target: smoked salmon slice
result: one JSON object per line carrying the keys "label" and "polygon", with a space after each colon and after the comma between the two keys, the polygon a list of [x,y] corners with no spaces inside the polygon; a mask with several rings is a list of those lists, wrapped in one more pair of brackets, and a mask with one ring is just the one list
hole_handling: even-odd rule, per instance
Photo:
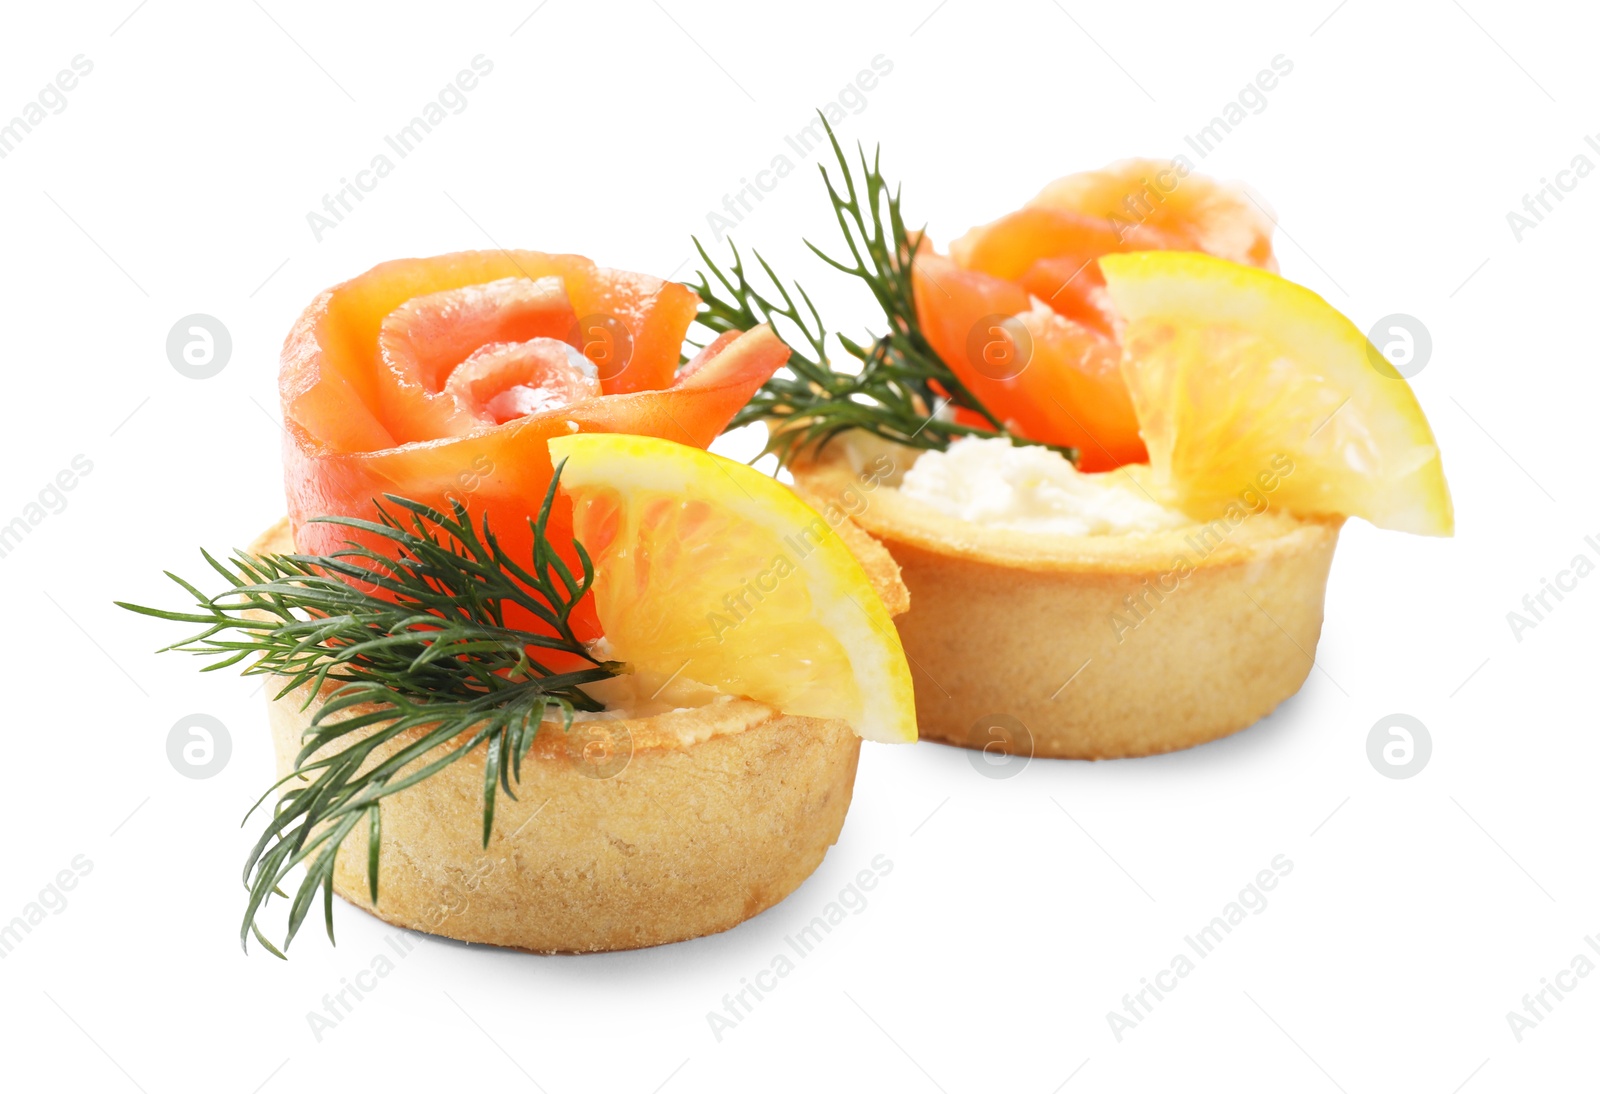
{"label": "smoked salmon slice", "polygon": [[1199,251],[1274,271],[1270,216],[1243,191],[1196,175],[1184,164],[1152,160],[1129,160],[1054,181],[1022,208],[953,241],[948,258],[924,248],[913,263],[913,288],[919,321],[936,352],[973,394],[1012,431],[1032,440],[1078,448],[1080,469],[1098,471],[1148,459],[1120,367],[1120,322],[1110,301],[1097,260],[1105,254],[1155,250]]}
{"label": "smoked salmon slice", "polygon": [[[284,346],[279,384],[286,429],[284,481],[296,546],[301,553],[332,555],[354,541],[375,549],[384,545],[338,525],[312,521],[321,515],[374,519],[376,502],[391,493],[447,510],[454,500],[464,503],[476,522],[486,517],[510,556],[527,560],[533,543],[528,523],[538,512],[554,472],[545,443],[553,437],[582,432],[617,432],[658,437],[705,448],[788,357],[788,348],[766,327],[724,334],[680,370],[680,348],[700,301],[689,288],[662,279],[600,267],[580,256],[497,250],[385,263],[318,296],[297,321]],[[558,497],[548,533],[557,546],[571,543],[570,505]],[[588,599],[573,622],[581,639],[599,636]]]}

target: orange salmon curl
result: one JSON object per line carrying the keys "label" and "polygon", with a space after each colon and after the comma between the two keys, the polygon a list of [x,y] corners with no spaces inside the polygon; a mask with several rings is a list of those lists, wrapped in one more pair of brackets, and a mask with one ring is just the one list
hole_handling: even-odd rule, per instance
{"label": "orange salmon curl", "polygon": [[[1130,160],[1056,180],[1020,209],[954,240],[947,257],[922,248],[913,265],[913,289],[919,323],[939,356],[975,396],[1013,432],[1032,440],[1078,448],[1081,470],[1101,471],[1148,459],[1121,370],[1120,321],[1110,303],[1097,259],[1106,254],[1156,250],[1200,251],[1241,263],[1276,271],[1271,243],[1272,219],[1244,190],[1196,175],[1185,161]],[[982,427],[982,417],[960,409],[957,418]]]}
{"label": "orange salmon curl", "polygon": [[[283,347],[279,386],[285,425],[285,483],[296,549],[324,556],[346,549],[352,539],[376,550],[386,544],[338,525],[311,522],[320,515],[375,519],[375,502],[392,493],[448,511],[454,500],[466,505],[476,524],[486,517],[508,555],[525,563],[533,547],[528,521],[538,513],[553,474],[546,441],[570,433],[607,432],[652,436],[705,448],[788,357],[789,349],[766,327],[721,335],[680,370],[680,349],[701,300],[691,289],[656,277],[600,267],[584,257],[524,251],[478,251],[388,262],[320,294],[298,319]],[[560,550],[571,542],[570,503],[558,496],[547,532]],[[581,639],[599,636],[591,600],[585,599],[573,624]]]}

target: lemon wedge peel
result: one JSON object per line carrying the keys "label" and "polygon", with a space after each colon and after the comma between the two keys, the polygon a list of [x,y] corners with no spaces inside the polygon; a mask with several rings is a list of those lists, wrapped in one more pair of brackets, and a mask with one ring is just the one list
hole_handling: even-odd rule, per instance
{"label": "lemon wedge peel", "polygon": [[1273,500],[1301,516],[1359,516],[1382,528],[1434,535],[1453,533],[1453,509],[1434,435],[1408,383],[1349,320],[1313,291],[1263,270],[1192,252],[1141,252],[1100,258],[1113,304],[1125,320],[1123,368],[1156,480],[1192,515],[1205,515],[1234,498],[1277,459],[1288,458],[1294,466]]}
{"label": "lemon wedge peel", "polygon": [[[749,572],[697,573],[692,580],[726,593],[700,603],[647,606],[647,614],[684,638],[670,653],[657,642],[634,643],[624,629],[630,606],[621,601],[628,593],[615,570],[636,561],[606,545],[597,553],[595,594],[602,627],[616,652],[636,670],[666,679],[679,673],[800,716],[844,719],[862,738],[889,743],[917,740],[912,680],[893,621],[862,568],[826,519],[779,482],[746,465],[676,442],[632,435],[593,433],[554,438],[548,444],[553,461],[562,465],[561,488],[579,506],[596,492],[612,488],[633,511],[621,525],[617,539],[625,540],[640,527],[638,510],[655,498],[705,505],[729,519],[723,529],[731,536],[742,535],[777,566],[780,595],[728,603],[757,576]],[[793,665],[741,664],[739,650],[760,647],[763,629],[778,637],[796,628],[811,640],[799,643]],[[585,521],[581,512],[575,521],[581,543]]]}

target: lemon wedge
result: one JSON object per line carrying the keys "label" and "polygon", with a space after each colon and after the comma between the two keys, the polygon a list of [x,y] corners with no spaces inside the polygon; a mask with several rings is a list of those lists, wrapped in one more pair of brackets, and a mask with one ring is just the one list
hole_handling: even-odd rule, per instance
{"label": "lemon wedge", "polygon": [[917,740],[911,675],[896,629],[862,567],[827,521],[785,486],[747,466],[674,441],[594,432],[551,439],[551,459],[565,462],[559,485],[574,503],[574,534],[593,559],[595,607],[613,656],[647,679],[688,678],[724,693],[745,696],[794,715],[845,720],[862,738],[889,743]]}
{"label": "lemon wedge", "polygon": [[1156,480],[1175,502],[1195,516],[1210,517],[1251,491],[1270,490],[1269,503],[1301,515],[1357,515],[1382,528],[1446,536],[1453,532],[1453,508],[1433,434],[1409,385],[1351,322],[1314,292],[1263,270],[1192,252],[1138,252],[1099,259],[1113,304],[1126,323],[1122,366]]}

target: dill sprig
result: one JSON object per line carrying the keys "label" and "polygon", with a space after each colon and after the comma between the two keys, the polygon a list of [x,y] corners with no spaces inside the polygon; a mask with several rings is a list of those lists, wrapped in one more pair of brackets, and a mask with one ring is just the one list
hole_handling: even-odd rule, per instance
{"label": "dill sprig", "polygon": [[[737,246],[730,241],[731,261],[722,269],[696,237],[694,244],[704,266],[692,287],[704,302],[696,321],[714,334],[770,323],[792,350],[788,365],[773,376],[732,420],[729,429],[760,420],[769,424],[768,450],[785,466],[805,450],[816,451],[845,430],[862,429],[886,439],[920,449],[943,449],[960,436],[1007,436],[1017,444],[1037,443],[1012,433],[961,381],[933,349],[918,321],[913,293],[912,264],[925,232],[908,230],[902,215],[900,190],[885,181],[879,148],[870,162],[858,144],[860,180],[824,116],[823,121],[837,164],[838,185],[825,164],[818,166],[850,259],[837,259],[808,240],[806,246],[832,268],[863,282],[886,319],[887,331],[863,344],[841,334],[831,335],[858,368],[835,369],[827,349],[830,334],[806,291],[795,282],[792,291],[758,252],[752,252],[769,288],[754,283]],[[951,405],[977,413],[988,425],[967,425],[941,415]],[[1076,450],[1053,446],[1075,461]]]}
{"label": "dill sprig", "polygon": [[[321,696],[290,774],[272,785],[246,816],[285,786],[264,832],[249,853],[242,876],[249,896],[241,931],[244,946],[252,933],[271,953],[285,955],[263,935],[257,920],[297,866],[306,870],[291,900],[283,950],[293,941],[321,889],[328,935],[332,939],[333,868],[341,843],[363,818],[368,822],[367,871],[371,899],[377,903],[382,800],[430,777],[480,747],[484,748],[483,841],[491,835],[497,791],[511,796],[541,723],[553,709],[569,728],[574,711],[603,709],[580,688],[616,674],[624,666],[594,658],[571,629],[572,612],[593,585],[593,566],[581,544],[574,543],[581,571],[575,574],[551,546],[546,530],[560,474],[559,466],[532,527],[532,563],[524,567],[500,547],[485,517],[478,528],[458,500],[449,514],[392,494],[377,506],[377,521],[338,517],[319,518],[385,542],[392,555],[355,543],[333,556],[235,553],[227,564],[202,551],[207,564],[229,584],[224,592],[209,596],[173,573],[167,575],[196,600],[194,611],[169,611],[118,602],[142,615],[202,626],[203,630],[167,648],[214,659],[203,672],[244,663],[244,674],[283,677],[277,699],[305,686],[307,708]],[[536,633],[506,624],[508,609],[532,613],[550,633]],[[556,672],[536,655],[541,649],[560,653],[580,667]],[[392,755],[376,758],[393,741]]]}

